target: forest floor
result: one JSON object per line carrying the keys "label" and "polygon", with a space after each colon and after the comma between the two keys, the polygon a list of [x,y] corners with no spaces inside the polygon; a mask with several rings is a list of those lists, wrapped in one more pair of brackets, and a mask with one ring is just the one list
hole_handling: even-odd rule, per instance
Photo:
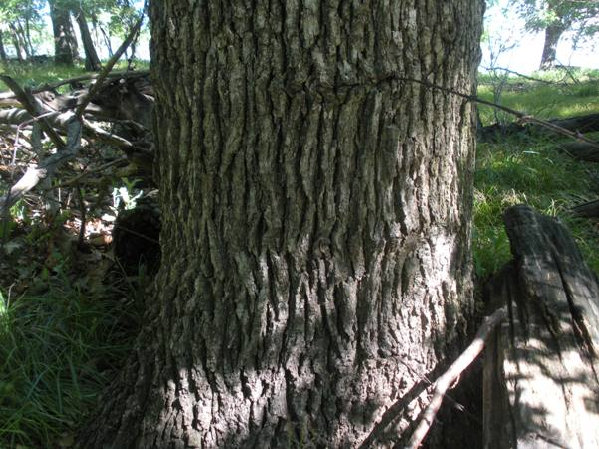
{"label": "forest floor", "polygon": [[[113,228],[119,211],[132,208],[150,190],[144,181],[117,164],[95,171],[98,156],[114,155],[105,149],[90,149],[62,168],[45,194],[30,193],[11,207],[0,219],[0,449],[68,448],[74,445],[74,428],[96,403],[98,395],[126,354],[139,321],[138,305],[149,276],[144,268],[132,272],[119,264],[111,245]],[[599,273],[599,220],[573,217],[571,207],[599,198],[599,172],[596,163],[575,160],[558,148],[564,138],[557,135],[525,133],[501,134],[478,144],[475,176],[473,250],[476,279],[479,284],[511,258],[501,212],[510,205],[525,203],[546,214],[559,217],[569,227],[590,266]],[[480,75],[478,95],[541,119],[552,119],[599,113],[599,72],[559,72],[542,74],[537,81],[498,73]],[[28,163],[35,158],[28,141],[30,134],[12,126],[0,125],[0,197],[23,174]],[[23,85],[32,87],[85,74],[81,68],[68,69],[45,65],[0,65],[0,69]],[[478,108],[482,126],[498,123],[504,125],[516,120],[512,116],[485,106]],[[8,90],[0,80],[0,92]],[[82,170],[90,174],[78,179]]]}

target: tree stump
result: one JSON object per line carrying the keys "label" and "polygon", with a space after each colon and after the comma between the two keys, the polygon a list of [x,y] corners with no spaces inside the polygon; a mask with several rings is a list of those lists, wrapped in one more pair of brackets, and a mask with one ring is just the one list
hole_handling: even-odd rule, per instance
{"label": "tree stump", "polygon": [[597,356],[599,341],[599,288],[595,274],[587,267],[574,241],[565,228],[555,219],[539,214],[527,206],[515,206],[505,212],[504,219],[514,259],[488,285],[489,306],[495,308],[508,304],[508,319],[497,329],[488,344],[483,373],[484,449],[535,448],[595,449],[599,447],[599,386]]}
{"label": "tree stump", "polygon": [[156,273],[159,265],[161,252],[158,241],[161,224],[160,219],[160,210],[154,201],[150,198],[143,198],[135,209],[121,211],[118,216],[113,233],[114,253],[121,266],[128,275],[138,274],[141,266],[145,267],[146,272],[152,276]]}

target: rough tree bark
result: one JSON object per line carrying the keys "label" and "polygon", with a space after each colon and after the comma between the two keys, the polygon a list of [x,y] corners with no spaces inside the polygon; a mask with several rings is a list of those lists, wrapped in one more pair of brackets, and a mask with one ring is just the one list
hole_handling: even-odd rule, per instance
{"label": "rough tree bark", "polygon": [[97,71],[101,70],[101,63],[95,48],[91,34],[83,9],[79,7],[72,12],[77,22],[79,28],[85,54],[85,69],[88,71]]}
{"label": "rough tree bark", "polygon": [[53,28],[55,51],[55,63],[59,64],[72,65],[78,56],[77,43],[72,23],[69,9],[58,0],[49,0],[50,12]]}
{"label": "rough tree bark", "polygon": [[462,98],[430,85],[471,94],[478,60],[483,2],[470,0],[437,1],[299,2],[185,2],[167,0],[151,3],[152,59],[157,114],[155,130],[162,211],[162,263],[133,357],[104,400],[100,414],[83,433],[80,445],[86,448],[231,448],[358,447],[371,434],[374,447],[393,446],[375,435],[400,435],[424,404],[416,399],[407,413],[385,420],[385,429],[376,426],[382,415],[451,355],[465,331],[472,304],[469,249],[473,159],[473,107]]}

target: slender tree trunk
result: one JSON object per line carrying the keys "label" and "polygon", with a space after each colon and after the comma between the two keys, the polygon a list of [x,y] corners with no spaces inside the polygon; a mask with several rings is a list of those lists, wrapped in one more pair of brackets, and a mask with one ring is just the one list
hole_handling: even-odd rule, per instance
{"label": "slender tree trunk", "polygon": [[0,60],[3,60],[1,61],[6,62],[7,60],[7,56],[4,45],[3,37],[3,33],[4,32],[0,31]]}
{"label": "slender tree trunk", "polygon": [[546,70],[555,66],[556,62],[556,53],[558,44],[562,35],[569,27],[561,23],[557,23],[546,27],[545,32],[544,45],[539,70]]}
{"label": "slender tree trunk", "polygon": [[32,55],[32,47],[30,47],[27,38],[27,34],[20,21],[16,21],[15,31],[18,39],[23,50],[25,54],[25,59],[31,59]]}
{"label": "slender tree trunk", "polygon": [[71,20],[69,9],[55,0],[49,0],[51,20],[52,18],[55,48],[55,63],[59,64],[72,65],[78,56],[77,43]]}
{"label": "slender tree trunk", "polygon": [[26,17],[25,20],[24,35],[27,48],[29,49],[28,52],[30,56],[34,56],[35,54],[35,50],[32,42],[31,35],[31,31],[30,20]]}
{"label": "slender tree trunk", "polygon": [[[103,402],[102,411],[80,438],[84,448],[358,448],[368,437],[376,447],[390,447],[419,410],[419,401],[390,420],[391,407],[412,396],[428,374],[454,354],[472,308],[469,247],[473,158],[473,108],[467,101],[443,88],[471,94],[478,60],[482,1],[342,2],[185,2],[166,0],[151,3],[153,73],[156,99],[156,139],[162,210],[162,264],[134,356]],[[389,425],[376,427],[384,413]]]}
{"label": "slender tree trunk", "polygon": [[83,9],[79,8],[72,13],[75,16],[80,32],[85,54],[85,69],[88,71],[99,71],[101,68],[101,63],[96,51],[90,31]]}
{"label": "slender tree trunk", "polygon": [[11,37],[12,42],[15,49],[16,56],[18,61],[23,61],[25,58],[25,54],[24,49],[23,49],[16,29],[13,23],[9,24],[9,25]]}

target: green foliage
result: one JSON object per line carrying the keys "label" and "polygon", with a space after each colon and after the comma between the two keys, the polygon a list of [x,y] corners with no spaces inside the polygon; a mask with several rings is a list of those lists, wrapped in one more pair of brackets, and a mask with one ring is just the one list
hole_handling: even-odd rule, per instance
{"label": "green foliage", "polygon": [[27,20],[34,23],[41,23],[41,16],[40,12],[46,2],[42,0],[3,0],[0,4],[0,26],[4,25],[4,26],[13,21],[20,19]]}
{"label": "green foliage", "polygon": [[538,31],[543,30],[549,26],[556,25],[560,26],[567,30],[572,26],[577,24],[583,34],[587,34],[595,32],[596,27],[594,22],[599,12],[599,2],[594,0],[512,0],[512,3],[516,5],[520,15],[525,21],[528,29],[534,31]]}
{"label": "green foliage", "polygon": [[57,447],[73,434],[74,426],[81,422],[82,414],[95,406],[100,392],[109,380],[112,366],[128,351],[121,324],[127,313],[113,300],[97,295],[85,294],[63,285],[58,289],[52,289],[43,296],[23,297],[10,301],[0,293],[0,448],[31,447]]}

